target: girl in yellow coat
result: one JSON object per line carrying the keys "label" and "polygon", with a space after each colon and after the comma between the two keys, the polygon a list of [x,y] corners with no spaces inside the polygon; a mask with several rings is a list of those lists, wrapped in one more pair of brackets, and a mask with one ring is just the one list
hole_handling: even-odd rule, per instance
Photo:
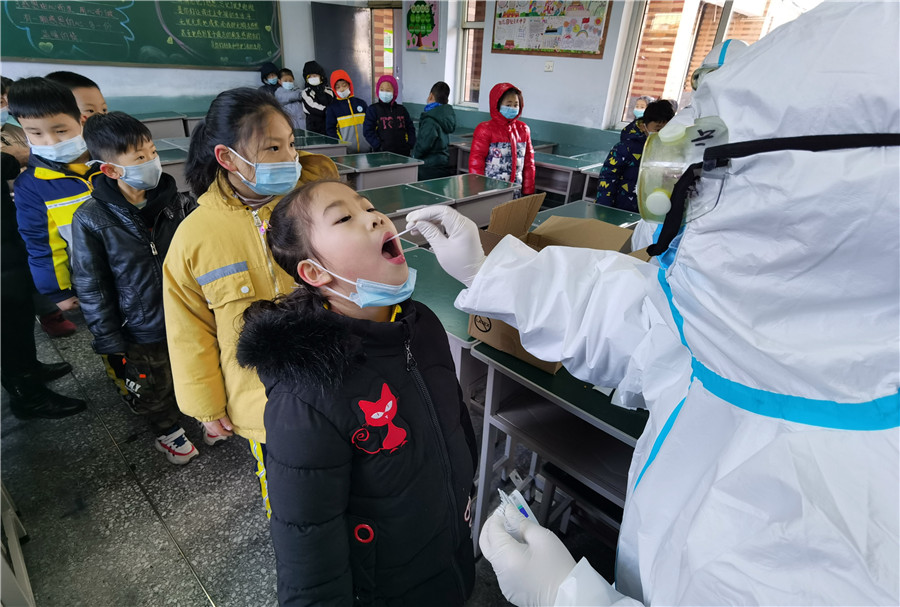
{"label": "girl in yellow coat", "polygon": [[295,150],[293,130],[288,116],[273,97],[255,89],[241,88],[223,92],[214,100],[204,121],[193,130],[185,174],[200,206],[179,226],[163,265],[166,326],[176,394],[180,410],[202,422],[205,442],[211,445],[234,432],[250,440],[268,512],[264,467],[265,443],[263,412],[266,399],[264,389],[256,374],[237,365],[235,354],[241,314],[253,302],[291,292],[294,281],[274,262],[264,236],[271,213],[278,201],[296,186],[316,180],[338,178],[336,167],[328,157]]}

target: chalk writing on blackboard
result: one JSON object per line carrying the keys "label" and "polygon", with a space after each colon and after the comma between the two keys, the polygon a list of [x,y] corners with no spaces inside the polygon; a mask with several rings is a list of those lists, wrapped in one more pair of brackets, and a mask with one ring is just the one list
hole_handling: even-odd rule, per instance
{"label": "chalk writing on blackboard", "polygon": [[4,0],[4,39],[10,31],[10,40],[3,40],[3,56],[81,62],[165,64],[219,67],[255,66],[280,56],[278,13],[276,1],[242,1],[181,0],[69,2],[46,0]]}

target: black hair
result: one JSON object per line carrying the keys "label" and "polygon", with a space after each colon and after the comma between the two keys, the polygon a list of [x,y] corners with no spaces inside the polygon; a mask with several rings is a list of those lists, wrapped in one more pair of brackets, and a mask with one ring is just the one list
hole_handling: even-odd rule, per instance
{"label": "black hair", "polygon": [[514,87],[511,87],[505,91],[499,98],[497,102],[497,111],[501,107],[503,98],[507,96],[507,95],[511,93],[515,93],[519,98],[520,106],[522,103],[522,95],[520,90]]}
{"label": "black hair", "polygon": [[0,76],[0,95],[5,95],[8,93],[9,89],[13,82],[11,79],[4,76]]}
{"label": "black hair", "polygon": [[279,72],[279,78],[281,78],[286,75],[291,76],[293,79],[294,75],[293,73],[290,69],[286,68],[282,68]]}
{"label": "black hair", "polygon": [[650,103],[646,106],[642,119],[644,124],[652,122],[669,122],[674,116],[674,111],[672,103],[664,98]]}
{"label": "black hair", "polygon": [[62,85],[70,89],[83,88],[95,88],[99,90],[99,86],[92,80],[82,75],[73,72],[65,71],[56,71],[46,75],[47,79]]}
{"label": "black hair", "polygon": [[436,102],[441,104],[445,104],[449,103],[450,88],[448,84],[442,81],[437,81],[432,87],[430,92],[433,96]]}
{"label": "black hair", "polygon": [[272,212],[266,232],[266,240],[275,262],[295,280],[296,288],[292,293],[278,297],[274,301],[264,300],[256,301],[243,312],[243,320],[246,325],[259,313],[269,310],[276,310],[287,313],[301,309],[324,309],[327,299],[318,288],[308,284],[300,278],[297,269],[299,263],[308,259],[322,260],[312,245],[310,236],[312,225],[312,219],[309,210],[315,191],[325,183],[342,183],[335,180],[320,180],[305,184],[291,191],[278,202]]}
{"label": "black hair", "polygon": [[[221,167],[215,157],[214,150],[215,146],[221,144],[235,149],[261,132],[265,116],[271,113],[276,113],[284,118],[288,125],[293,124],[282,106],[271,93],[248,87],[242,87],[221,92],[212,102],[204,120],[197,125],[192,132],[185,172],[191,191],[197,196],[202,195],[215,180]],[[242,150],[236,150],[241,154],[246,156]]]}
{"label": "black hair", "polygon": [[10,88],[8,94],[9,111],[16,119],[27,118],[43,118],[59,114],[69,115],[80,124],[81,120],[81,113],[71,90],[56,82],[40,77],[31,77],[15,81]]}
{"label": "black hair", "polygon": [[86,121],[83,131],[83,135],[89,151],[93,159],[109,162],[113,157],[126,153],[139,147],[147,141],[152,141],[152,135],[148,128],[141,122],[135,118],[125,113],[116,111],[106,114],[95,114]]}

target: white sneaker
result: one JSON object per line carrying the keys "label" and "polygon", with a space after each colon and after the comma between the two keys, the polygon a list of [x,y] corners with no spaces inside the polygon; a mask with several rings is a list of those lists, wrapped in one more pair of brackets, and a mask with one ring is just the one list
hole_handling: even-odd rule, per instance
{"label": "white sneaker", "polygon": [[173,464],[182,465],[187,463],[200,453],[185,435],[184,429],[177,425],[172,432],[157,437],[155,442],[157,450],[166,454],[168,461]]}
{"label": "white sneaker", "polygon": [[220,442],[227,440],[228,436],[217,434],[211,433],[202,422],[199,422],[204,441],[208,446],[212,446]]}

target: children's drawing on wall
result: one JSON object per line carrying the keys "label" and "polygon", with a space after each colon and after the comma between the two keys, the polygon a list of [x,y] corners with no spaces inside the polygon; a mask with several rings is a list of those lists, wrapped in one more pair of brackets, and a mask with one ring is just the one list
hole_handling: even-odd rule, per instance
{"label": "children's drawing on wall", "polygon": [[585,1],[581,0],[559,1],[497,0],[494,21],[492,52],[531,54],[551,53],[583,57],[602,58],[606,37],[611,1]]}
{"label": "children's drawing on wall", "polygon": [[416,0],[415,2],[405,3],[406,9],[406,44],[407,50],[434,52],[439,51],[439,7],[436,0]]}

